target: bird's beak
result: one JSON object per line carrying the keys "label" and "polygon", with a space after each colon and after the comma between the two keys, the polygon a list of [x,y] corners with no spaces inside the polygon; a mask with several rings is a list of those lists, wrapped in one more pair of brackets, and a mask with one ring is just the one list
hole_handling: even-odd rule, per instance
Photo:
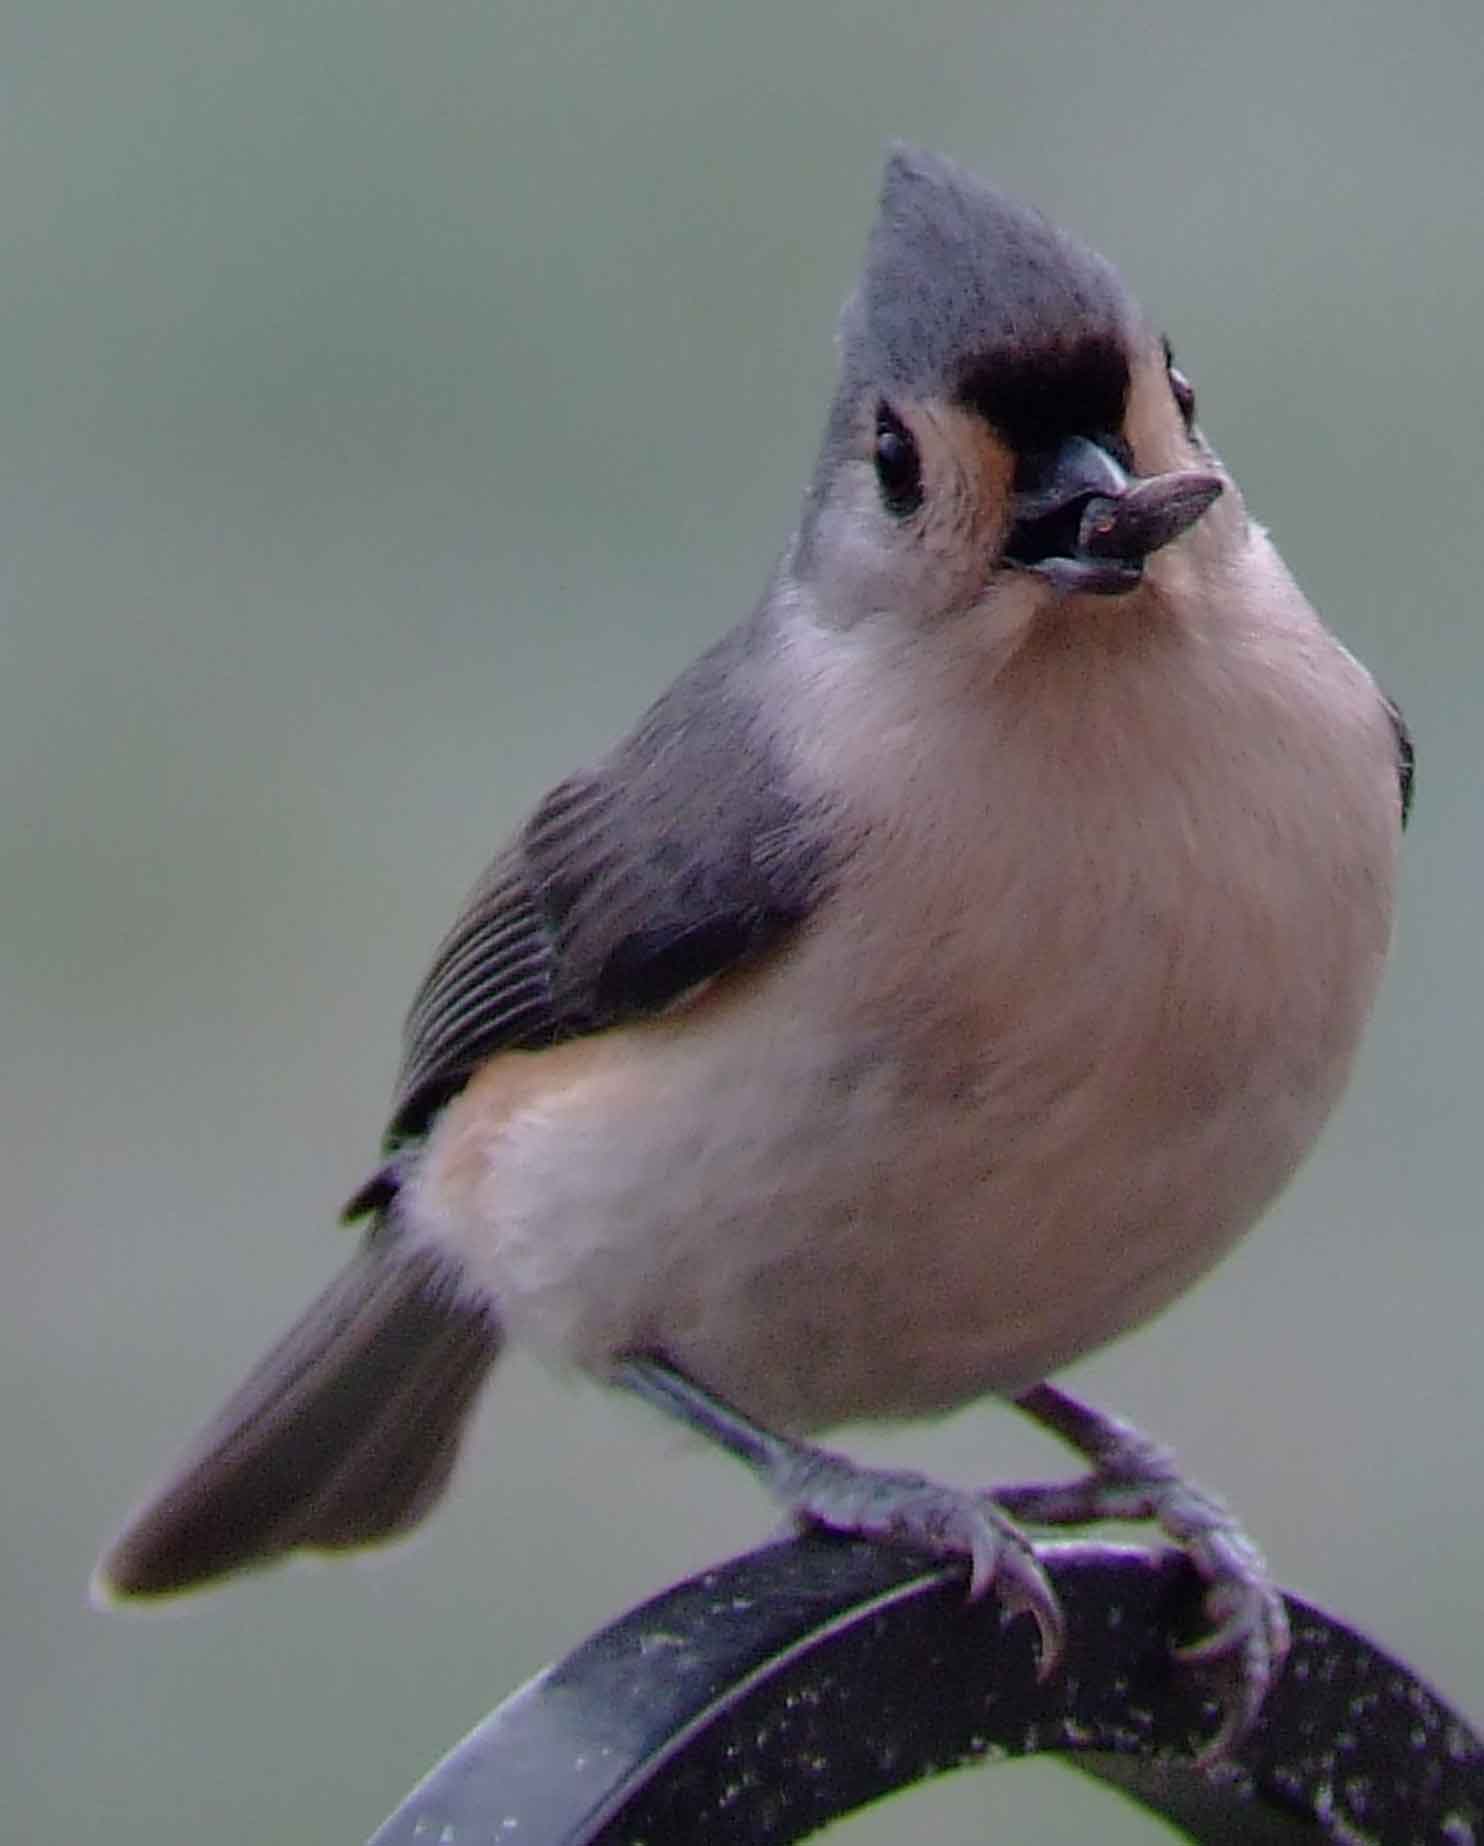
{"label": "bird's beak", "polygon": [[1123,594],[1139,586],[1147,558],[1190,528],[1223,491],[1222,476],[1207,470],[1186,470],[1145,478],[1130,477],[1107,449],[1083,436],[1069,438],[1055,450],[1023,460],[1013,505],[1014,523],[1004,551],[1007,563],[1045,578],[1062,591],[1110,595]]}

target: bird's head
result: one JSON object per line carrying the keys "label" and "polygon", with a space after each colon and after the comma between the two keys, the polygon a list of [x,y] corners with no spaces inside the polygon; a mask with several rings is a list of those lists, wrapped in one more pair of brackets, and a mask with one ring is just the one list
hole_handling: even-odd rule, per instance
{"label": "bird's head", "polygon": [[1230,541],[1243,522],[1231,483],[1195,428],[1192,390],[1111,265],[1027,207],[1012,201],[942,158],[899,147],[889,157],[861,281],[842,316],[840,377],[796,552],[796,567],[827,619],[848,624],[877,614],[921,624],[969,614],[1009,634],[1068,598],[1123,598],[1174,570],[1218,496],[1229,494],[1223,518],[1205,523]]}

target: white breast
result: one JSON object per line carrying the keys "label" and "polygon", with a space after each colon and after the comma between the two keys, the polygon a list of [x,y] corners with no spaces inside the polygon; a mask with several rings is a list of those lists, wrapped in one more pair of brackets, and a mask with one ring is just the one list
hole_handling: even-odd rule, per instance
{"label": "white breast", "polygon": [[1008,663],[951,639],[886,662],[876,636],[800,628],[786,671],[813,684],[815,722],[791,739],[801,779],[848,795],[849,873],[789,950],[668,1018],[587,1041],[552,1085],[502,1114],[449,1109],[413,1197],[423,1233],[458,1255],[470,1285],[492,1295],[511,1334],[598,1370],[624,1349],[658,1348],[737,1403],[790,1428],[939,1409],[985,1391],[1016,1391],[1164,1306],[1240,1236],[1302,1158],[1338,1095],[1371,1004],[1389,933],[1398,827],[1394,739],[1373,682],[1326,633],[1258,535],[1242,600],[1192,630],[1150,597],[1043,621]]}

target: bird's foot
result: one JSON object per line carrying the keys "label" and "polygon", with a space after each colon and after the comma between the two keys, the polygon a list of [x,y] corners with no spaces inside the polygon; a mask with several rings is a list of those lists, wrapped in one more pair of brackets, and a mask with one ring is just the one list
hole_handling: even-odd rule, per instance
{"label": "bird's foot", "polygon": [[1091,1461],[1093,1472],[1071,1483],[992,1488],[989,1497],[1014,1518],[1035,1525],[1084,1525],[1108,1520],[1151,1521],[1188,1556],[1206,1586],[1205,1605],[1213,1625],[1207,1633],[1175,1651],[1182,1663],[1218,1666],[1231,1683],[1220,1726],[1197,1758],[1207,1768],[1227,1757],[1249,1731],[1288,1654],[1291,1634],[1284,1602],[1261,1553],[1220,1499],[1183,1478],[1172,1453],[1127,1423],[1089,1408],[1053,1387],[1043,1384],[1016,1401],[1020,1407]]}
{"label": "bird's foot", "polygon": [[935,1556],[968,1561],[971,1601],[994,1589],[1007,1614],[1029,1613],[1038,1626],[1040,1675],[1044,1679],[1060,1661],[1066,1639],[1061,1605],[1030,1542],[1011,1517],[987,1495],[940,1484],[917,1474],[869,1468],[812,1444],[778,1434],[753,1421],[663,1361],[640,1356],[622,1363],[615,1380],[722,1446],[748,1464],[781,1503],[794,1524],[921,1549]]}
{"label": "bird's foot", "polygon": [[1031,1543],[1011,1517],[985,1495],[955,1488],[914,1473],[869,1468],[828,1450],[790,1439],[779,1439],[779,1450],[763,1471],[765,1481],[795,1523],[916,1548],[942,1558],[966,1559],[970,1565],[969,1600],[976,1600],[993,1588],[1008,1616],[1027,1612],[1036,1623],[1039,1639],[1038,1677],[1046,1678],[1059,1663],[1065,1644],[1065,1625],[1060,1603]]}

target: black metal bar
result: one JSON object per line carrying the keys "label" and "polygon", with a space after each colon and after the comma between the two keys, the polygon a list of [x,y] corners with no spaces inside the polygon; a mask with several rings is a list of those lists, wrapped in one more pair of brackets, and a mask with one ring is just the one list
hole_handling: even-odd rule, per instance
{"label": "black metal bar", "polygon": [[991,1596],[967,1605],[962,1572],[891,1549],[815,1535],[764,1547],[671,1588],[598,1633],[501,1704],[406,1798],[369,1846],[655,1846],[794,1841],[892,1790],[980,1758],[1051,1752],[1115,1787],[1205,1846],[1315,1841],[1484,1846],[1484,1747],[1475,1733],[1404,1667],[1337,1620],[1290,1596],[1294,1652],[1255,1729],[1228,1770],[1203,1775],[1188,1759],[1217,1722],[1216,1686],[1171,1663],[1170,1645],[1199,1626],[1199,1585],[1181,1558],[1120,1547],[1067,1543],[1040,1548],[1068,1615],[1069,1648],[1062,1668],[1038,1684],[1031,1622],[1003,1622]]}

